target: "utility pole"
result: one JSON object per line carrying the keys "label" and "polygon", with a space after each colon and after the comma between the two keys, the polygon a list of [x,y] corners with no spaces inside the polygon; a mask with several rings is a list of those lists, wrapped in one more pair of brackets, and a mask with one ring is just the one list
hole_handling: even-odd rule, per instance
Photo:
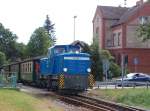
{"label": "utility pole", "polygon": [[75,19],[78,17],[76,16],[72,17],[74,18],[74,42],[75,40]]}
{"label": "utility pole", "polygon": [[127,4],[127,0],[124,0],[124,6],[125,8]]}
{"label": "utility pole", "polygon": [[121,75],[122,81],[121,79],[122,84],[121,82],[122,86],[123,89],[124,86],[124,71],[125,67],[124,62],[125,58],[124,60],[125,56],[123,53],[121,56],[121,73],[122,71]]}

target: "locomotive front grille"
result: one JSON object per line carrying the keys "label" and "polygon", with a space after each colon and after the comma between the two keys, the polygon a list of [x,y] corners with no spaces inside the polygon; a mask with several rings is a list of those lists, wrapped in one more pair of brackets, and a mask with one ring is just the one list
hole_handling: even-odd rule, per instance
{"label": "locomotive front grille", "polygon": [[64,88],[69,89],[82,90],[87,89],[88,84],[87,80],[88,82],[88,77],[87,76],[79,75],[65,75],[64,82]]}

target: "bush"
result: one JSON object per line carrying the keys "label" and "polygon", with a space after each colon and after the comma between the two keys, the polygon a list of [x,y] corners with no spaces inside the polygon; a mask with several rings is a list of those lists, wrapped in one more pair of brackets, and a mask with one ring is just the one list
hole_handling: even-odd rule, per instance
{"label": "bush", "polygon": [[6,61],[6,57],[4,53],[2,52],[0,52],[0,66],[4,64]]}
{"label": "bush", "polygon": [[121,75],[121,69],[116,63],[112,62],[111,61],[110,68],[111,69],[109,69],[111,73],[111,77],[117,77]]}

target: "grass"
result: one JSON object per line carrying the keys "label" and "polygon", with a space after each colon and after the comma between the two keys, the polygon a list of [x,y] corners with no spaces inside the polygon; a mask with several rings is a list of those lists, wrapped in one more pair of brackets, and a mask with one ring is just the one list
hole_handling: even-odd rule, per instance
{"label": "grass", "polygon": [[13,90],[9,89],[0,89],[0,111],[60,111],[60,109],[53,106],[50,101],[49,101],[45,99],[41,99],[34,97],[33,96],[16,90],[12,89]]}
{"label": "grass", "polygon": [[146,89],[142,88],[143,89],[98,89],[90,91],[89,95],[93,94],[100,98],[113,101],[115,102],[122,103],[133,106],[136,106],[148,109],[150,109],[150,89]]}

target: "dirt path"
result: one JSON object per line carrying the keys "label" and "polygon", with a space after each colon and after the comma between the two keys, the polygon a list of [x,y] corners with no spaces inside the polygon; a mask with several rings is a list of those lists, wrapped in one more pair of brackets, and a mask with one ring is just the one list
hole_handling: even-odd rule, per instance
{"label": "dirt path", "polygon": [[[55,96],[54,92],[47,91],[44,89],[40,89],[27,86],[22,86],[20,89],[20,91],[25,92],[32,95],[37,98],[42,100],[45,104],[46,105],[41,107],[45,108],[43,107],[50,107],[54,110],[51,111],[91,111],[87,109],[82,107],[78,107],[68,104],[65,103],[61,101],[56,97]],[[50,104],[52,105],[49,105]]]}

